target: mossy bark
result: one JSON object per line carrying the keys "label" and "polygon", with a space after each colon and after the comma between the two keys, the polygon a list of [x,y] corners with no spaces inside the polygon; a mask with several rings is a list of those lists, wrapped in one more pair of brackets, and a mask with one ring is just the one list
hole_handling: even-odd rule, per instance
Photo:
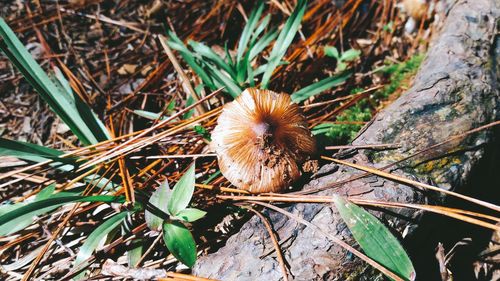
{"label": "mossy bark", "polygon": [[[457,1],[450,11],[440,34],[433,43],[415,79],[414,86],[374,118],[373,122],[366,127],[354,141],[355,145],[365,144],[396,143],[403,145],[400,149],[379,151],[365,150],[339,153],[337,157],[348,154],[347,160],[369,166],[381,167],[457,135],[499,119],[500,115],[499,78],[499,38],[496,34],[500,18],[499,1],[495,0]],[[316,231],[274,212],[267,212],[269,217],[279,237],[291,278],[295,280],[373,280],[379,274]],[[472,186],[476,174],[485,179],[483,167],[490,167],[490,161],[496,153],[498,130],[485,130],[452,142],[405,162],[390,172],[436,185],[444,189],[479,195],[486,186]],[[243,226],[238,233],[230,238],[225,246],[216,252],[200,258],[194,269],[195,275],[223,280],[280,280],[282,276],[268,233],[258,218],[254,217]],[[405,233],[403,241],[416,265],[418,279],[436,280],[434,273],[423,273],[424,265],[433,260],[434,241],[425,239],[429,233],[429,221],[421,212],[406,209],[374,213],[398,234]],[[426,193],[409,186],[384,179],[377,176],[368,176],[319,193],[323,195],[333,194],[354,195],[368,199],[413,203],[434,202],[447,202],[444,197]],[[351,244],[356,244],[333,205],[324,204],[296,204],[287,207],[289,211],[306,219]],[[331,164],[322,167],[320,176],[307,184],[304,189],[324,188],[361,172],[345,167]],[[491,202],[496,198],[485,198]]]}

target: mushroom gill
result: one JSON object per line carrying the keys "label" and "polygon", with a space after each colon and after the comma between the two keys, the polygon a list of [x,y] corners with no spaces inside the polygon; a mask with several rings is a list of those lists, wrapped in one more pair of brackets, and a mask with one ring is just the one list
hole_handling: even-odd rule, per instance
{"label": "mushroom gill", "polygon": [[315,150],[315,142],[310,132],[297,104],[291,102],[290,96],[284,93],[277,93],[267,90],[248,88],[235,100],[225,105],[212,134],[212,145],[217,155],[220,169],[223,175],[236,187],[253,193],[272,192],[278,192],[285,189],[301,175],[300,166]]}

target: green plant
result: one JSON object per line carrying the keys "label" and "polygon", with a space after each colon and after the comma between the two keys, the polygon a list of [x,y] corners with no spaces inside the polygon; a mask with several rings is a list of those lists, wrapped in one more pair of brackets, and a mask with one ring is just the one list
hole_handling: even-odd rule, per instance
{"label": "green plant", "polygon": [[328,138],[335,141],[337,143],[344,143],[349,141],[353,139],[356,135],[363,125],[363,123],[369,121],[372,116],[371,109],[366,106],[366,101],[361,101],[356,104],[342,111],[342,113],[338,115],[336,119],[339,124],[333,123],[323,123],[316,126],[312,129],[313,135],[324,135]]}
{"label": "green plant", "polygon": [[[272,76],[279,65],[287,64],[283,59],[298,30],[307,5],[307,1],[299,0],[294,10],[279,33],[275,27],[265,31],[270,21],[270,14],[261,19],[264,7],[264,1],[258,1],[255,8],[248,17],[248,21],[243,30],[237,46],[236,56],[231,56],[226,45],[226,51],[223,57],[215,53],[211,48],[200,42],[188,41],[189,49],[174,32],[168,31],[168,43],[171,48],[177,50],[184,60],[201,79],[204,85],[213,91],[223,87],[225,92],[236,98],[246,87],[256,87],[255,80],[260,79],[260,88],[264,89],[268,88]],[[345,82],[351,73],[341,73],[340,75],[326,78],[310,85],[292,94],[292,100],[297,103],[328,89]],[[276,38],[266,63],[258,65],[258,58],[264,58],[262,53]]]}
{"label": "green plant", "polygon": [[52,75],[47,75],[31,56],[24,46],[15,35],[14,33],[2,18],[0,18],[0,35],[3,39],[0,43],[0,48],[24,76],[57,115],[64,121],[83,144],[88,145],[109,139],[109,134],[103,124],[96,116],[88,105],[72,92],[68,82],[56,67]]}
{"label": "green plant", "polygon": [[361,51],[354,49],[350,49],[340,54],[336,47],[332,46],[326,46],[325,45],[324,50],[325,55],[335,58],[337,61],[336,71],[343,71],[348,68],[347,67],[347,63],[350,62],[354,61],[360,57]]}
{"label": "green plant", "polygon": [[196,260],[196,245],[191,233],[181,221],[192,222],[197,220],[205,216],[206,212],[193,208],[187,208],[193,194],[195,186],[194,163],[177,183],[171,191],[167,182],[162,183],[149,199],[149,203],[168,215],[170,219],[163,219],[153,214],[150,210],[146,210],[146,222],[149,228],[155,231],[163,230],[163,237],[166,245],[169,250],[176,258],[187,266],[192,267]]}
{"label": "green plant", "polygon": [[348,201],[337,195],[333,195],[334,203],[342,218],[348,227],[354,237],[366,254],[368,256],[387,268],[405,280],[414,280],[416,276],[414,268],[410,259],[396,237],[375,217],[362,208]]}
{"label": "green plant", "polygon": [[[173,191],[166,196],[155,192],[149,201],[142,196],[138,196],[139,200],[132,211],[121,212],[111,217],[95,229],[87,238],[80,250],[75,261],[75,267],[81,265],[95,250],[100,241],[122,224],[125,219],[130,213],[140,210],[146,209],[146,219],[151,228],[159,217],[163,227],[165,242],[172,254],[188,266],[192,266],[196,258],[196,248],[194,240],[190,232],[180,221],[192,222],[204,216],[206,212],[196,209],[187,207],[194,190],[194,164],[175,186]],[[0,43],[0,48],[7,56],[57,115],[65,122],[84,145],[90,145],[111,138],[105,127],[92,111],[90,107],[72,92],[68,82],[57,68],[53,75],[47,75],[31,56],[3,19],[0,18],[0,35],[3,39]],[[15,204],[5,204],[0,206],[0,235],[8,235],[24,228],[33,223],[35,217],[48,213],[68,203],[81,202],[125,203],[124,197],[106,195],[82,196],[82,188],[74,188],[69,191],[62,191],[55,193],[55,185],[49,185],[35,196],[31,202],[27,201]],[[40,163],[50,164],[64,172],[74,171],[78,167],[77,158],[73,157],[64,157],[64,152],[34,144],[0,138],[0,156],[6,155]],[[94,182],[94,176],[84,177],[84,181],[92,182],[106,194],[111,187],[107,187],[109,180],[102,177],[98,182]],[[148,112],[140,111],[136,114],[148,117],[159,117]],[[167,113],[173,109],[174,105],[172,101],[167,108]],[[89,170],[85,169],[76,174],[81,174]],[[158,192],[166,192],[164,187]],[[84,274],[80,274],[76,278],[82,278]],[[111,188],[118,187],[114,183]],[[165,205],[164,198],[168,201]]]}

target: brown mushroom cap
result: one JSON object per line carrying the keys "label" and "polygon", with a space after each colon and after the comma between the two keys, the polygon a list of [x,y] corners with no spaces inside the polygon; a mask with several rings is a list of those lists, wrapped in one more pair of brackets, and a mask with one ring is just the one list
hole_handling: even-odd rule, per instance
{"label": "brown mushroom cap", "polygon": [[270,192],[279,192],[286,188],[294,181],[300,177],[300,166],[315,150],[315,142],[310,132],[297,104],[292,103],[289,95],[282,93],[277,93],[267,90],[261,90],[250,88],[244,91],[236,100],[225,105],[212,134],[212,145],[217,155],[220,169],[222,173],[234,186],[253,193]]}

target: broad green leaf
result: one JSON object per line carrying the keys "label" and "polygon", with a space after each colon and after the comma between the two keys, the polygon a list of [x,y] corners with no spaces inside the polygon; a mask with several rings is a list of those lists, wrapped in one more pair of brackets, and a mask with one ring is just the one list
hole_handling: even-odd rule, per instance
{"label": "broad green leaf", "polygon": [[206,212],[198,209],[192,208],[188,208],[181,210],[176,216],[176,218],[180,219],[187,222],[192,222],[197,220],[200,219],[206,215]]}
{"label": "broad green leaf", "polygon": [[[57,115],[67,124],[75,135],[79,138],[81,142],[87,145],[93,144],[108,139],[109,135],[103,124],[97,118],[88,105],[83,102],[78,96],[71,93],[66,93],[67,87],[62,83],[54,83],[35,60],[31,56],[24,46],[19,40],[14,33],[2,18],[0,18],[0,35],[3,39],[0,43],[0,48],[17,68]],[[62,75],[59,75],[59,79],[62,79]]]}
{"label": "broad green leaf", "polygon": [[[153,193],[149,199],[149,203],[161,210],[168,213],[168,209],[167,207],[172,191],[169,187],[168,181],[166,179]],[[163,221],[163,219],[151,213],[150,211],[146,210],[145,213],[145,219],[148,226],[151,230],[160,231]]]}
{"label": "broad green leaf", "polygon": [[0,229],[3,229],[7,223],[17,218],[27,214],[41,210],[45,208],[53,208],[56,206],[60,206],[67,203],[74,202],[91,202],[120,203],[124,202],[124,198],[122,197],[104,195],[94,196],[87,196],[67,195],[67,192],[65,195],[60,197],[54,196],[51,198],[33,202],[11,210],[0,215]]}
{"label": "broad green leaf", "polygon": [[264,89],[266,89],[273,73],[285,54],[289,46],[293,40],[298,30],[307,5],[307,0],[299,0],[296,7],[290,16],[287,20],[276,41],[269,57],[268,67],[264,73],[262,78],[261,87]]}
{"label": "broad green leaf", "polygon": [[194,191],[195,185],[195,167],[194,162],[188,169],[186,173],[181,177],[174,187],[170,198],[168,202],[168,210],[170,215],[174,216],[178,214],[179,212],[187,207],[190,201]]}
{"label": "broad green leaf", "polygon": [[347,72],[324,79],[305,87],[291,95],[292,102],[298,103],[308,99],[309,98],[318,94],[335,86],[337,86],[345,82],[352,74]]}
{"label": "broad green leaf", "polygon": [[353,49],[349,49],[342,54],[340,58],[341,61],[347,61],[347,62],[355,60],[360,57],[361,51],[359,50]]}
{"label": "broad green leaf", "polygon": [[176,100],[172,99],[167,106],[166,111],[167,115],[168,114],[172,113],[175,107],[175,101]]}
{"label": "broad green leaf", "polygon": [[181,262],[187,266],[190,267],[194,266],[197,258],[196,245],[192,235],[188,229],[180,222],[176,221],[169,222],[165,222],[163,226],[163,236],[165,244],[174,257]]}
{"label": "broad green leaf", "polygon": [[141,238],[132,240],[130,247],[132,248],[128,250],[127,253],[128,264],[129,268],[135,268],[137,263],[139,262],[143,254],[143,249],[144,239]]}
{"label": "broad green leaf", "polygon": [[[100,241],[106,238],[106,235],[121,224],[124,221],[128,214],[128,212],[121,212],[111,217],[104,222],[100,225],[89,235],[84,243],[81,247],[74,262],[74,267],[79,265],[91,256],[98,246]],[[81,279],[85,275],[81,274],[74,279]]]}
{"label": "broad green leaf", "polygon": [[368,256],[393,272],[405,280],[414,280],[416,274],[410,259],[399,242],[385,226],[375,217],[362,208],[348,201],[337,195],[334,195],[334,203],[344,221],[350,230],[353,236],[359,244],[367,256]]}
{"label": "broad green leaf", "polygon": [[238,65],[243,57],[247,47],[249,41],[262,14],[264,7],[264,2],[261,0],[259,0],[248,18],[248,21],[244,28],[242,32],[238,43],[236,63]]}
{"label": "broad green leaf", "polygon": [[324,52],[326,56],[333,57],[339,60],[339,53],[336,47],[332,46],[325,46],[324,48]]}
{"label": "broad green leaf", "polygon": [[347,65],[346,63],[342,61],[338,61],[336,68],[337,73],[338,72],[341,72],[345,70],[346,68],[347,70]]}

